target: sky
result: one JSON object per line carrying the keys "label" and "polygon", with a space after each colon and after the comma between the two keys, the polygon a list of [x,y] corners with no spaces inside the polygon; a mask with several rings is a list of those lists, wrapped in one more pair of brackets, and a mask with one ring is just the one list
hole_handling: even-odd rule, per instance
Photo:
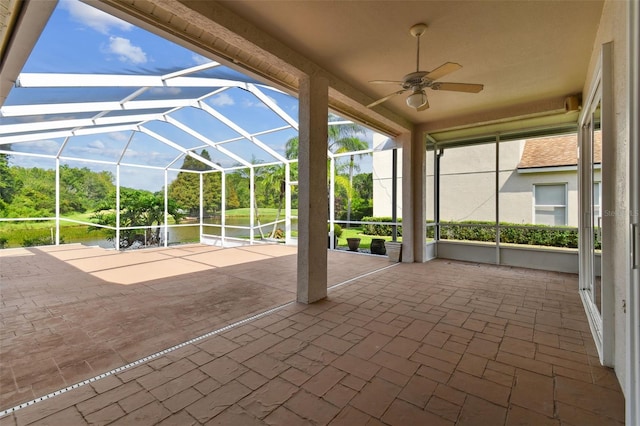
{"label": "sky", "polygon": [[[61,0],[56,8],[23,69],[23,73],[78,73],[101,74],[162,75],[205,63],[211,60],[76,0]],[[131,139],[131,132],[112,132],[103,134],[73,137],[64,146],[63,155],[101,161],[115,161],[128,143],[128,148],[122,162],[162,167],[173,162],[175,167],[181,165],[180,153],[148,135],[136,132]],[[285,126],[286,123],[251,93],[239,88],[233,88],[204,100],[208,105],[230,119],[249,133],[255,133]],[[136,88],[108,89],[43,89],[13,88],[5,105],[111,100],[119,100],[133,92]],[[201,110],[189,106],[170,115],[216,142],[237,138],[239,134]],[[121,184],[156,191],[164,185],[163,179],[158,179],[159,172],[141,173],[139,168],[123,167],[121,171]],[[172,87],[150,89],[137,99],[142,100],[195,97],[211,92],[213,88],[192,88]],[[199,147],[203,142],[166,123],[153,121],[146,127],[187,148]],[[253,162],[273,162],[276,158],[253,146],[247,139],[223,145],[231,152]],[[13,144],[12,149],[16,151],[56,154],[63,144],[63,139],[46,139],[41,141]],[[259,86],[266,95],[288,114],[297,120],[298,112],[298,100],[277,90]],[[258,136],[260,140],[283,155],[286,141],[297,134],[292,128]],[[253,83],[258,82],[232,69],[220,66],[197,76],[231,79]],[[39,158],[11,155],[11,164],[29,167],[52,167],[53,161]],[[213,161],[230,167],[237,162],[214,149],[207,149]],[[18,118],[0,117],[0,125],[28,121],[44,121],[52,118],[31,116]],[[98,170],[116,170],[113,166],[74,161],[70,165]],[[362,159],[360,170],[365,173],[371,169],[370,159]],[[83,115],[76,113],[55,118],[62,119],[89,117],[95,113]],[[362,138],[371,142],[371,131]]]}

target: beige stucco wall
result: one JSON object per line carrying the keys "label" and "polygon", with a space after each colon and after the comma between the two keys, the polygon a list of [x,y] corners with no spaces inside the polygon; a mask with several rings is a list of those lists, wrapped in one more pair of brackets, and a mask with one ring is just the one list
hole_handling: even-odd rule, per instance
{"label": "beige stucco wall", "polygon": [[[372,165],[373,189],[373,216],[378,217],[391,217],[392,199],[392,150],[386,151],[374,152]],[[397,217],[402,218],[402,156],[402,150],[398,148],[398,160],[397,165],[398,169],[397,190]],[[375,145],[375,135],[374,137],[374,147]]]}
{"label": "beige stucco wall", "polygon": [[[458,221],[467,220],[495,221],[495,143],[461,148],[446,149],[441,160],[441,219]],[[534,223],[533,200],[533,184],[567,183],[568,226],[577,226],[578,212],[577,171],[561,172],[519,173],[516,169],[521,157],[525,141],[511,141],[500,143],[500,171],[499,176],[500,198],[500,218],[501,222],[524,223]],[[391,151],[374,154],[373,168],[374,190],[374,216],[391,216]],[[427,152],[426,213],[427,219],[434,219],[433,172],[434,167],[433,152]],[[398,215],[401,217],[401,206]]]}
{"label": "beige stucco wall", "polygon": [[614,309],[615,341],[614,368],[623,390],[625,385],[625,313],[623,309],[623,301],[626,296],[626,288],[629,284],[628,246],[629,214],[627,207],[629,203],[629,172],[628,165],[629,146],[628,142],[629,128],[627,120],[628,98],[627,63],[628,59],[627,20],[627,1],[610,0],[605,2],[599,28],[594,43],[587,80],[583,90],[583,98],[586,99],[593,82],[602,44],[613,41],[613,80],[612,84],[613,106],[611,121],[613,136],[612,140],[603,143],[603,150],[610,150],[612,161],[603,165],[603,173],[610,174],[611,178],[607,186],[603,188],[603,201],[607,200],[606,191],[611,204],[602,206],[611,213],[603,217],[605,235],[603,260],[604,264],[603,280],[606,285],[614,285]]}

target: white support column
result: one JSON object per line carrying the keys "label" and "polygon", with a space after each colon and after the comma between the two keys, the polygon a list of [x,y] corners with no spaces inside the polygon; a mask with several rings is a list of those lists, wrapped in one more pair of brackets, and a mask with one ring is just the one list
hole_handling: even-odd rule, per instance
{"label": "white support column", "polygon": [[222,171],[221,174],[221,213],[220,211],[221,217],[221,246],[224,247],[225,243],[226,230],[225,225],[226,227],[226,172]]}
{"label": "white support column", "polygon": [[403,216],[402,220],[403,226],[403,235],[402,262],[424,262],[426,258],[425,241],[426,235],[426,150],[421,131],[416,133],[415,129],[411,132],[399,136],[398,141],[402,143],[403,148],[402,155],[402,164],[403,175],[402,184]]}
{"label": "white support column", "polygon": [[253,165],[250,169],[250,244],[253,244],[254,240],[254,224],[255,212],[254,208],[255,204],[255,171]]}
{"label": "white support column", "polygon": [[324,77],[310,76],[300,80],[299,97],[299,120],[300,124],[299,141],[299,200],[297,282],[297,302],[312,303],[327,298],[327,250],[326,246],[327,224],[327,149],[328,127],[327,121],[328,109],[328,82]]}
{"label": "white support column", "polygon": [[168,171],[166,168],[164,171],[164,233],[163,231],[164,237],[164,248],[168,247]]}
{"label": "white support column", "polygon": [[120,168],[120,164],[117,164],[116,167],[116,226],[115,245],[115,249],[118,250],[120,249]]}
{"label": "white support column", "polygon": [[202,244],[203,235],[203,231],[204,209],[204,194],[203,173],[199,173],[199,231],[200,241]]}
{"label": "white support column", "polygon": [[292,234],[291,236],[292,228],[292,204],[291,199],[292,195],[291,186],[291,175],[290,177],[291,170],[290,163],[286,161],[285,166],[285,244],[292,244]]}
{"label": "white support column", "polygon": [[330,243],[329,245],[330,249],[335,249],[334,227],[335,221],[335,157],[332,156],[330,159],[330,174],[329,178],[330,182],[329,199],[329,229]]}
{"label": "white support column", "polygon": [[60,162],[59,157],[56,157],[55,183],[55,221],[56,225],[55,240],[55,245],[60,245]]}

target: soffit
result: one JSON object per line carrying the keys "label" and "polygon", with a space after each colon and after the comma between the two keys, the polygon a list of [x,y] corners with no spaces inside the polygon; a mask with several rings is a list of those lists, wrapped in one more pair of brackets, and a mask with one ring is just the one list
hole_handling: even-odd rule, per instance
{"label": "soffit", "polygon": [[373,85],[367,82],[378,79],[400,80],[406,73],[416,71],[415,40],[407,31],[415,23],[424,22],[429,26],[421,42],[421,70],[430,70],[447,61],[461,63],[463,68],[445,77],[444,81],[482,83],[486,88],[479,94],[428,91],[431,108],[421,113],[408,108],[402,95],[386,102],[381,106],[416,123],[426,124],[430,131],[483,121],[487,112],[496,111],[495,116],[508,116],[510,108],[526,109],[533,114],[541,113],[543,105],[554,103],[559,106],[566,95],[581,93],[603,5],[602,1],[350,1],[321,1],[299,2],[280,1],[224,0],[220,3],[276,39],[284,43],[368,96],[373,100],[394,91],[395,86]]}
{"label": "soffit", "polygon": [[8,0],[8,1],[0,3],[0,52],[4,52],[10,36],[12,27],[17,17],[20,3],[16,0]]}

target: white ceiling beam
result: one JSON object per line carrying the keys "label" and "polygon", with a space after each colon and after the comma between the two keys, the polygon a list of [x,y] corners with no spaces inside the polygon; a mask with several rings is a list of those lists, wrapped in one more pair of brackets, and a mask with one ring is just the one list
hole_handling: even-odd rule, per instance
{"label": "white ceiling beam", "polygon": [[161,100],[127,101],[122,103],[117,101],[107,102],[92,102],[45,104],[22,105],[4,106],[0,108],[0,116],[5,117],[12,117],[36,115],[80,113],[85,112],[127,110],[136,110],[151,109],[170,108],[190,106],[196,106],[198,102],[191,99],[166,99]]}
{"label": "white ceiling beam", "polygon": [[275,113],[297,131],[299,128],[298,122],[294,119],[281,108],[269,97],[257,87],[253,84],[249,84],[248,87],[249,92],[253,94]]}
{"label": "white ceiling beam", "polygon": [[259,136],[267,134],[275,133],[281,131],[291,129],[292,127],[288,125],[284,126],[283,126],[276,128],[266,130],[252,134],[252,136],[256,137]]}
{"label": "white ceiling beam", "polygon": [[120,103],[124,103],[130,101],[132,101],[150,89],[149,87],[141,87],[136,90],[130,94],[120,101]]}
{"label": "white ceiling beam", "polygon": [[198,65],[188,68],[177,71],[172,73],[166,74],[161,77],[165,80],[183,76],[194,73],[210,69],[220,66],[222,65],[214,60],[210,62]]}
{"label": "white ceiling beam", "polygon": [[286,163],[287,159],[252,135],[222,114],[217,111],[204,102],[199,102],[200,108],[216,118],[229,127],[277,159],[282,163]]}
{"label": "white ceiling beam", "polygon": [[217,170],[222,170],[222,167],[211,161],[206,159],[203,157],[162,136],[142,126],[138,126],[139,131],[148,135],[169,146],[186,155],[188,155]]}
{"label": "white ceiling beam", "polygon": [[41,140],[53,139],[60,138],[68,136],[72,132],[68,131],[59,131],[57,132],[45,132],[31,133],[22,135],[4,136],[5,137],[0,136],[0,144],[10,144],[27,142],[31,142]]}
{"label": "white ceiling beam", "polygon": [[0,144],[7,144],[27,142],[68,137],[73,136],[79,136],[93,134],[112,133],[117,132],[137,130],[137,123],[133,124],[114,126],[107,126],[92,128],[88,128],[73,130],[51,131],[28,133],[18,135],[4,136],[0,136]]}
{"label": "white ceiling beam", "polygon": [[159,119],[162,119],[163,114],[140,114],[136,115],[127,115],[106,117],[102,117],[94,119],[76,119],[36,122],[28,123],[12,124],[0,126],[0,135],[5,135],[9,134],[33,132],[60,129],[73,129],[105,125],[131,123],[137,123]]}
{"label": "white ceiling beam", "polygon": [[26,73],[21,73],[16,80],[16,86],[25,88],[48,87],[65,87],[69,88],[74,87],[238,87],[246,89],[247,83],[232,80],[211,78],[185,77],[177,77],[166,80],[161,76],[127,75],[92,74],[74,74]]}
{"label": "white ceiling beam", "polygon": [[51,121],[13,124],[4,125],[0,127],[0,135],[44,131],[58,129],[66,129],[95,124],[91,120],[85,119],[72,119],[70,120]]}
{"label": "white ceiling beam", "polygon": [[115,125],[96,127],[91,127],[79,129],[73,131],[73,136],[78,136],[96,134],[113,133],[118,132],[129,131],[133,131],[137,129],[137,124],[132,124]]}
{"label": "white ceiling beam", "polygon": [[162,119],[163,114],[157,113],[155,114],[144,114],[130,115],[114,116],[102,117],[91,120],[98,126],[101,125],[107,125],[123,123],[140,122],[147,122]]}
{"label": "white ceiling beam", "polygon": [[164,118],[167,122],[175,126],[194,137],[203,142],[207,145],[217,150],[238,162],[248,167],[251,165],[251,164],[242,158],[211,140],[205,136],[196,131],[177,120],[171,117],[167,116]]}

